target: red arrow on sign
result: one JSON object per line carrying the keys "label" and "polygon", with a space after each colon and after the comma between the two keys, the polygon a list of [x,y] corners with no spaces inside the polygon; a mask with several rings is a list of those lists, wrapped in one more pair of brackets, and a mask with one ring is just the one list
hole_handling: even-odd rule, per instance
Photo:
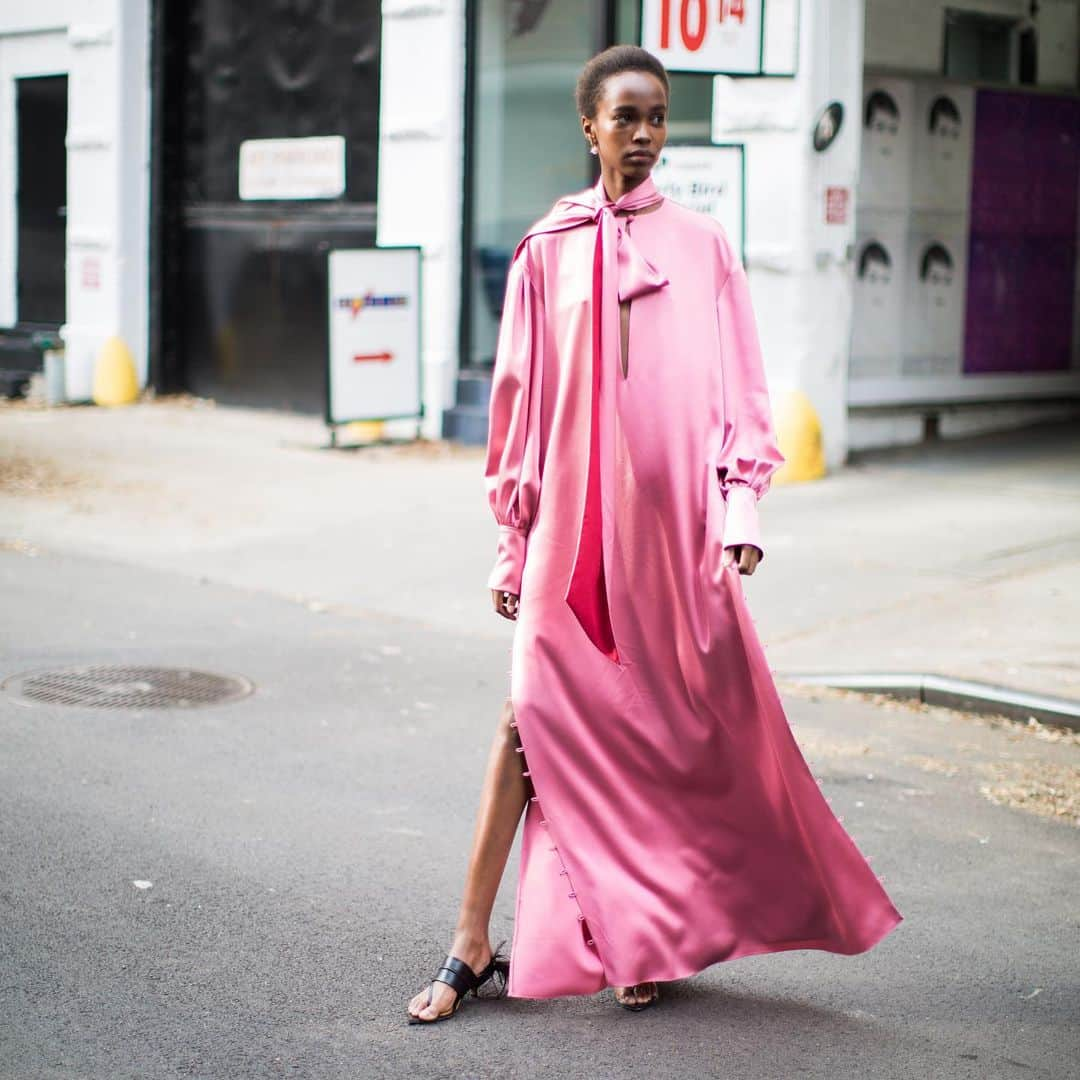
{"label": "red arrow on sign", "polygon": [[384,352],[354,355],[353,360],[355,363],[374,361],[375,362],[390,362],[393,358],[393,353],[386,351]]}

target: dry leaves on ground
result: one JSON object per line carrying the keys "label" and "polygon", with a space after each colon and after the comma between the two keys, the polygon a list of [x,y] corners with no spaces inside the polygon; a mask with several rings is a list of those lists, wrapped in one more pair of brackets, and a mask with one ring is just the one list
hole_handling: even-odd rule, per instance
{"label": "dry leaves on ground", "polygon": [[1027,811],[1080,827],[1080,767],[1063,766],[1044,762],[1011,762],[1007,763],[980,763],[977,767],[979,772],[991,780],[978,788],[982,794],[996,804]]}
{"label": "dry leaves on ground", "polygon": [[0,449],[0,493],[23,496],[54,496],[65,495],[75,490],[90,486],[90,478],[85,475],[63,470],[51,461],[27,457],[23,455]]}
{"label": "dry leaves on ground", "polygon": [[[896,712],[909,712],[960,720],[984,728],[999,730],[1016,746],[1016,756],[1011,760],[979,761],[979,754],[987,752],[973,743],[953,744],[950,749],[964,753],[950,760],[933,754],[906,754],[899,760],[924,772],[976,782],[979,793],[995,804],[1053,819],[1080,828],[1080,762],[1074,765],[1040,759],[1030,741],[1058,744],[1066,750],[1080,749],[1080,732],[1041,723],[1032,717],[1025,721],[1002,716],[964,712],[926,704],[914,699],[897,699],[884,695],[784,682],[784,693],[814,701],[842,699],[867,701],[880,708]],[[805,752],[826,757],[848,757],[864,753],[889,754],[887,746],[847,743],[820,737],[820,733],[799,731],[799,740]]]}

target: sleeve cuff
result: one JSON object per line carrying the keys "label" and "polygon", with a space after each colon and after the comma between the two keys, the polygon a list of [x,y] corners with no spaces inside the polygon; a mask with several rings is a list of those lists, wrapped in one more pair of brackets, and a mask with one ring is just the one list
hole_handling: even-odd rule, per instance
{"label": "sleeve cuff", "polygon": [[725,490],[726,507],[723,534],[723,548],[737,545],[748,544],[757,548],[761,554],[760,558],[764,558],[764,550],[761,541],[757,505],[757,497],[751,486],[741,485],[729,485]]}
{"label": "sleeve cuff", "polygon": [[499,529],[499,536],[495,563],[487,582],[488,587],[513,593],[519,596],[527,546],[527,532],[503,524]]}

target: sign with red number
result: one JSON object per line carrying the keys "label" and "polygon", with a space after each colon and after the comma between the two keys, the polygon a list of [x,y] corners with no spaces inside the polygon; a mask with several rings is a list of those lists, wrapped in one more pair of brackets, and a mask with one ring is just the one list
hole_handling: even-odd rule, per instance
{"label": "sign with red number", "polygon": [[763,69],[763,16],[764,0],[642,0],[642,46],[654,54],[669,70],[707,72],[721,74],[760,74]]}

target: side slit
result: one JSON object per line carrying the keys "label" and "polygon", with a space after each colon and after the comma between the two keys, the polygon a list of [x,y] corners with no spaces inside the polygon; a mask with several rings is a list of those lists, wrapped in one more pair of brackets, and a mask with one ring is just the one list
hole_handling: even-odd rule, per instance
{"label": "side slit", "polygon": [[[557,857],[559,878],[564,878],[567,898],[573,901],[576,909],[576,919],[585,944],[599,959],[596,944],[581,906],[568,869],[559,846],[551,840],[549,835],[549,851]],[[529,778],[526,782],[527,786],[526,815],[530,810],[530,804],[535,806],[535,810],[539,815],[538,825],[547,828],[548,823],[532,780],[532,774],[526,754],[526,748],[522,742],[516,715],[511,701],[512,720],[508,721],[515,732],[517,744],[514,748],[516,753],[521,755],[520,760],[523,770],[522,775]]]}
{"label": "side slit", "polygon": [[628,375],[628,362],[630,319],[630,309],[633,302],[632,299],[620,302],[620,340],[622,373],[624,380]]}

